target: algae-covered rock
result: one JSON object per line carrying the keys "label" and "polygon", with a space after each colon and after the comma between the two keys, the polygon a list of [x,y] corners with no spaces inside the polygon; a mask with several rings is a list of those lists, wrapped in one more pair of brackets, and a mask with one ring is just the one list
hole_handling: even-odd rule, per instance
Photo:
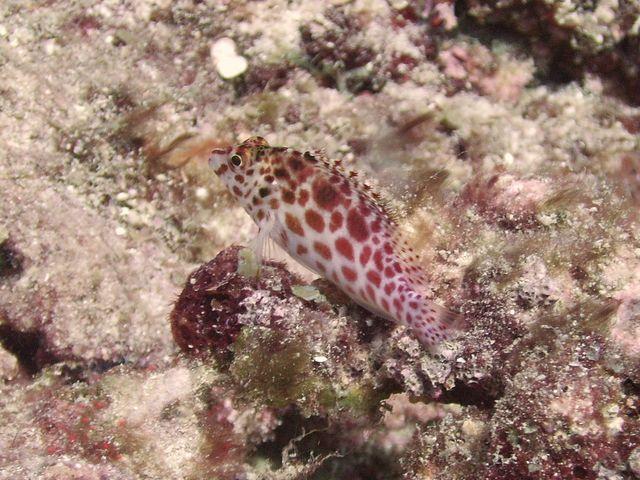
{"label": "algae-covered rock", "polygon": [[622,83],[622,90],[637,103],[640,99],[638,86],[639,32],[640,5],[636,2],[601,1],[590,4],[578,1],[508,1],[496,3],[479,0],[473,0],[467,4],[467,14],[485,24],[504,26],[521,33],[533,45],[535,55],[547,75],[557,78],[579,74],[583,72],[597,72]]}
{"label": "algae-covered rock", "polygon": [[179,347],[189,355],[200,357],[215,354],[221,357],[228,356],[231,351],[228,347],[232,344],[245,325],[270,325],[284,316],[287,306],[286,299],[292,296],[292,286],[300,282],[297,277],[288,272],[282,264],[272,263],[261,266],[256,265],[252,255],[246,255],[247,250],[239,247],[233,247],[222,252],[214,259],[191,274],[171,313],[171,320],[173,335]]}
{"label": "algae-covered rock", "polygon": [[[0,478],[292,480],[358,479],[628,479],[639,475],[640,323],[640,114],[638,103],[638,4],[620,1],[401,1],[365,0],[313,2],[283,0],[170,2],[165,0],[48,2],[5,0],[0,7]],[[277,249],[266,252],[262,265],[246,246],[255,244],[257,229],[207,165],[210,151],[253,136],[262,135],[270,144],[325,152],[382,190],[429,283],[423,294],[464,314],[466,329],[432,355],[409,332],[358,307],[326,279],[316,279]],[[235,47],[236,72],[220,77],[220,57],[210,52],[221,40]]]}

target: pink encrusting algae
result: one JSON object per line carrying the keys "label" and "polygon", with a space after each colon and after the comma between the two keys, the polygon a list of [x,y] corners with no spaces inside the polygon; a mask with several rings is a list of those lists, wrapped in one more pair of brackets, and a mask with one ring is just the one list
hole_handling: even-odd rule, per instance
{"label": "pink encrusting algae", "polygon": [[236,147],[213,150],[210,165],[260,228],[255,247],[259,260],[269,237],[301,263],[334,283],[356,302],[375,314],[408,326],[425,346],[434,347],[443,340],[451,338],[459,328],[462,317],[432,302],[421,291],[426,285],[426,279],[413,251],[401,237],[399,226],[370,187],[358,181],[358,174],[343,170],[340,161],[329,161],[321,153],[302,152],[283,147],[271,147],[262,137],[252,137]]}

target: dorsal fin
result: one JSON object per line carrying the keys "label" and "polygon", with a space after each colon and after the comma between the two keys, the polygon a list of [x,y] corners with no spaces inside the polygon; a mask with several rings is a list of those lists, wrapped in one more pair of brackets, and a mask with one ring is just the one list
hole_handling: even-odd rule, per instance
{"label": "dorsal fin", "polygon": [[381,210],[386,218],[393,224],[397,224],[399,219],[396,209],[391,206],[391,202],[387,197],[384,191],[360,180],[365,176],[359,171],[352,169],[345,170],[342,159],[333,160],[327,157],[324,151],[320,150],[315,151],[307,151],[302,155],[314,157],[318,161],[317,166],[323,169],[329,174],[337,174],[346,179],[353,188],[356,191],[367,199]]}

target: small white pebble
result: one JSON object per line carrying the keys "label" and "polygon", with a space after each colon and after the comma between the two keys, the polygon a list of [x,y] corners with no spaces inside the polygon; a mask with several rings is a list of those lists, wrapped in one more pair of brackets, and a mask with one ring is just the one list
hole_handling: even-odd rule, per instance
{"label": "small white pebble", "polygon": [[321,355],[317,355],[313,357],[313,361],[317,363],[323,363],[327,361],[329,359],[325,356]]}
{"label": "small white pebble", "polygon": [[470,419],[466,419],[463,423],[461,427],[462,432],[466,438],[475,438],[479,437],[482,433],[485,427],[485,425],[482,421]]}
{"label": "small white pebble", "polygon": [[205,187],[197,187],[195,191],[195,195],[198,200],[203,201],[207,200],[209,197],[209,190]]}
{"label": "small white pebble", "polygon": [[115,230],[115,234],[118,236],[125,236],[127,232],[125,228],[121,226],[117,226]]}
{"label": "small white pebble", "polygon": [[210,52],[214,65],[219,75],[224,79],[230,79],[238,76],[242,74],[247,70],[248,62],[243,56],[237,54],[235,42],[231,38],[223,37],[211,45]]}
{"label": "small white pebble", "polygon": [[513,164],[514,160],[514,158],[512,154],[507,152],[503,157],[503,161],[505,165],[509,165]]}
{"label": "small white pebble", "polygon": [[[616,15],[613,9],[608,5],[599,5],[596,9],[594,13],[597,20],[602,23],[612,23],[615,19]],[[602,2],[605,3],[607,2]]]}
{"label": "small white pebble", "polygon": [[138,227],[144,226],[146,222],[144,218],[141,214],[134,210],[130,210],[127,212],[126,219],[127,223],[133,226]]}
{"label": "small white pebble", "polygon": [[545,226],[549,226],[553,225],[557,223],[557,218],[555,214],[548,214],[542,213],[537,215],[537,218],[540,223]]}
{"label": "small white pebble", "polygon": [[47,55],[51,55],[60,49],[59,48],[59,47],[54,39],[52,39],[44,42],[44,50]]}
{"label": "small white pebble", "polygon": [[392,8],[399,10],[401,10],[407,7],[409,4],[407,0],[396,0],[392,2]]}
{"label": "small white pebble", "polygon": [[79,155],[84,152],[85,147],[84,142],[83,142],[80,140],[75,143],[75,144],[72,151],[74,155]]}

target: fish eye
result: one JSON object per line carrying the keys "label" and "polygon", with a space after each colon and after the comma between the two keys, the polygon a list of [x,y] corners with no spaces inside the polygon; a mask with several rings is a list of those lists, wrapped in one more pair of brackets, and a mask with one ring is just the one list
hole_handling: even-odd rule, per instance
{"label": "fish eye", "polygon": [[242,164],[242,158],[240,155],[236,154],[235,154],[231,156],[230,159],[231,164],[235,167],[240,167]]}

